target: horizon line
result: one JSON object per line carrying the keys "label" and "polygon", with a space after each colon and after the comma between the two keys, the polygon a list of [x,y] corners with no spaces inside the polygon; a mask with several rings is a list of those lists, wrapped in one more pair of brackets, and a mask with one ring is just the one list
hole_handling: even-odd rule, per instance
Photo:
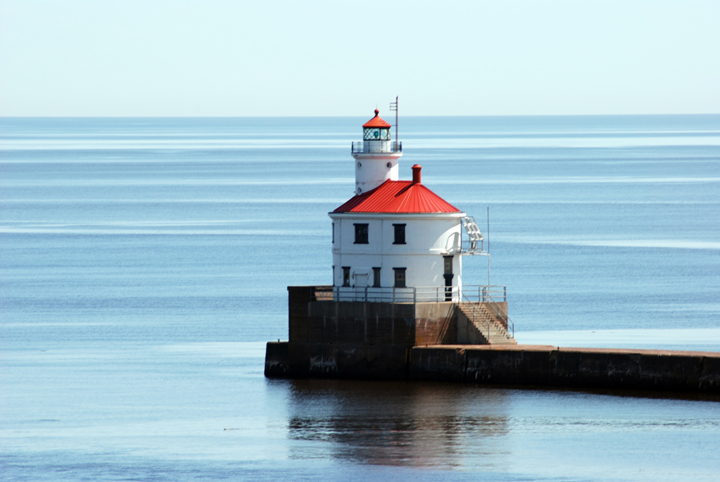
{"label": "horizon line", "polygon": [[[78,118],[119,119],[142,118],[155,119],[164,118],[168,119],[177,118],[288,118],[353,118],[366,116],[358,115],[276,115],[26,115],[10,116],[0,115],[0,119],[61,118],[65,119]],[[435,115],[403,115],[402,118],[447,117],[629,117],[652,116],[719,116],[720,112],[715,113],[685,113],[617,114],[485,114]]]}

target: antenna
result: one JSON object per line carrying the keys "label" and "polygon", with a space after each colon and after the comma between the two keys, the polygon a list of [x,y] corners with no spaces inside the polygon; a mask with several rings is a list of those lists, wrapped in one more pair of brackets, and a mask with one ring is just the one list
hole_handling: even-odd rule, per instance
{"label": "antenna", "polygon": [[389,107],[390,111],[394,111],[396,114],[396,121],[395,125],[396,129],[396,144],[399,140],[398,127],[398,115],[399,109],[398,96],[396,96],[396,98],[395,102],[391,102]]}
{"label": "antenna", "polygon": [[487,275],[488,281],[487,283],[489,287],[490,285],[490,223],[489,210],[489,206],[487,206],[487,250],[488,272],[488,277]]}

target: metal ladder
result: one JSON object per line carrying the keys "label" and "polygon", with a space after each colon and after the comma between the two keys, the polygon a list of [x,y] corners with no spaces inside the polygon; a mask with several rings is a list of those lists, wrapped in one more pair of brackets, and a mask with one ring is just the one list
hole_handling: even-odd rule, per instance
{"label": "metal ladder", "polygon": [[[473,216],[467,216],[463,218],[463,225],[468,235],[470,246],[466,253],[471,254],[477,251],[483,252],[484,245],[483,247],[484,238]],[[479,247],[477,246],[479,241]]]}

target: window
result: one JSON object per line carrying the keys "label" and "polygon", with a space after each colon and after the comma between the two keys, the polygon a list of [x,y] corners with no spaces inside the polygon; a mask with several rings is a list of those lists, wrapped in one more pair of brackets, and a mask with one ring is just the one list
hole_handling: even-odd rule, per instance
{"label": "window", "polygon": [[380,137],[380,133],[378,128],[365,128],[364,131],[364,139],[366,140],[370,140],[377,139]]}
{"label": "window", "polygon": [[394,230],[394,239],[393,244],[406,244],[405,237],[405,230],[406,224],[393,224]]}
{"label": "window", "polygon": [[342,286],[350,286],[350,267],[342,267],[343,275],[343,281]]}
{"label": "window", "polygon": [[379,267],[374,267],[373,270],[373,287],[381,287],[381,282],[380,278],[381,272],[381,268]]}
{"label": "window", "polygon": [[453,256],[444,256],[444,269],[445,291],[445,301],[452,301],[453,287],[452,289],[453,279]]}
{"label": "window", "polygon": [[368,244],[368,224],[354,224],[355,230],[355,239],[354,244]]}
{"label": "window", "polygon": [[394,288],[406,288],[406,268],[393,268],[394,274]]}
{"label": "window", "polygon": [[335,241],[335,223],[332,223],[332,242],[334,245]]}
{"label": "window", "polygon": [[453,273],[453,256],[444,256],[444,274],[447,275],[452,275]]}
{"label": "window", "polygon": [[390,140],[390,128],[364,128],[364,140]]}

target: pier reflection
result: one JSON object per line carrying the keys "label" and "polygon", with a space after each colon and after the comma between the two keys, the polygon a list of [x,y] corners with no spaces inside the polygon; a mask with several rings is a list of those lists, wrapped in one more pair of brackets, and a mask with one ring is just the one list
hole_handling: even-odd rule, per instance
{"label": "pier reflection", "polygon": [[508,452],[505,439],[508,432],[507,394],[504,390],[486,389],[472,386],[425,383],[302,380],[290,382],[290,390],[288,430],[290,439],[299,442],[291,444],[291,456],[299,458],[332,457],[356,462],[382,465],[447,466],[494,466],[502,462]]}

